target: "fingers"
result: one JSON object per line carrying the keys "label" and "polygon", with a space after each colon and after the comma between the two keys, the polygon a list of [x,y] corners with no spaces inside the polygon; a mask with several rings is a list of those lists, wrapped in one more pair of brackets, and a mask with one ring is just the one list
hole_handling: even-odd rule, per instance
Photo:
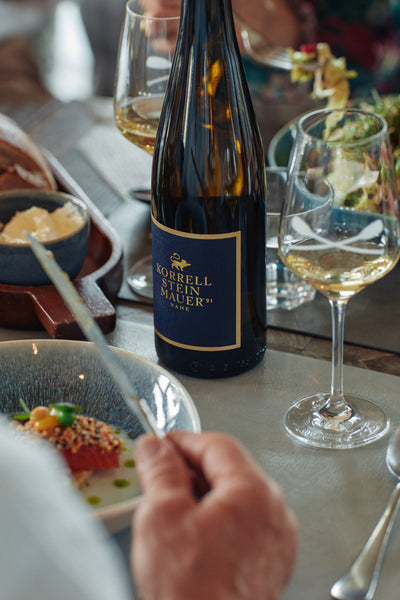
{"label": "fingers", "polygon": [[274,2],[260,2],[260,0],[233,0],[232,4],[236,18],[243,24],[261,36],[265,43],[271,43],[286,47],[296,47],[298,43],[300,27],[300,21],[298,16],[289,3],[285,0],[274,0]]}
{"label": "fingers", "polygon": [[135,460],[141,484],[145,494],[149,500],[172,495],[180,495],[191,500],[191,477],[183,459],[176,450],[174,446],[165,438],[161,439],[151,435],[143,435],[139,439],[135,447]]}
{"label": "fingers", "polygon": [[180,16],[181,3],[180,0],[142,0],[142,4],[144,9],[144,15],[159,18],[168,18],[173,17]]}
{"label": "fingers", "polygon": [[[265,518],[270,527],[281,533],[283,526],[287,530],[287,534],[293,542],[297,537],[297,521],[292,511],[288,508],[280,486],[270,477],[263,470],[253,459],[244,447],[235,439],[230,436],[219,433],[205,433],[197,434],[186,432],[172,432],[167,436],[194,469],[202,474],[214,494],[213,502],[218,498],[219,504],[227,510],[229,504],[233,506],[235,513],[245,513],[251,504],[256,515],[259,510],[260,519]],[[296,545],[292,543],[288,546],[292,549]]]}
{"label": "fingers", "polygon": [[234,480],[239,473],[242,478],[247,473],[252,474],[262,474],[261,468],[257,466],[247,451],[239,442],[228,435],[219,433],[205,432],[198,434],[186,432],[172,432],[168,434],[168,438],[185,458],[189,464],[198,471],[202,472],[212,487]]}
{"label": "fingers", "polygon": [[[203,599],[212,597],[225,598],[277,598],[289,578],[295,558],[297,529],[294,517],[287,507],[280,488],[265,474],[239,442],[227,435],[216,433],[171,432],[162,440],[150,435],[142,436],[137,442],[135,455],[138,470],[144,491],[144,498],[134,515],[133,565],[138,589],[143,598]],[[191,470],[202,474],[207,481],[209,491],[198,502],[192,495]],[[168,556],[178,556],[180,561],[168,560]]]}
{"label": "fingers", "polygon": [[283,552],[283,559],[284,563],[287,567],[283,574],[282,581],[282,589],[288,583],[295,565],[297,556],[299,532],[297,519],[291,509],[287,508],[284,521],[283,522],[283,529],[282,536],[286,541]]}
{"label": "fingers", "polygon": [[285,586],[294,566],[297,550],[297,520],[287,505],[280,486],[264,472],[241,444],[230,436],[218,433],[206,433],[196,434],[185,432],[173,432],[167,436],[191,466],[202,473],[208,482],[210,491],[204,498],[196,513],[198,527],[205,537],[208,522],[219,523],[221,540],[229,539],[223,553],[239,553],[238,544],[245,554],[249,556],[255,551],[252,565],[247,565],[251,571],[258,559],[265,565],[255,570],[258,575],[260,588],[266,578],[270,580],[272,588],[281,590]]}

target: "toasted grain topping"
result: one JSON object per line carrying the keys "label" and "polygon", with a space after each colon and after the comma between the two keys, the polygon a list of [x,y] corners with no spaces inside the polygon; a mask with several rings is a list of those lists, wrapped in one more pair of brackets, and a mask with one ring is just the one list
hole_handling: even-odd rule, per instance
{"label": "toasted grain topping", "polygon": [[109,453],[122,450],[122,440],[115,433],[112,427],[102,422],[90,417],[80,415],[76,415],[73,425],[66,427],[60,425],[47,429],[38,429],[32,421],[17,424],[16,430],[23,431],[48,440],[57,448],[60,450],[68,449],[74,454],[83,446],[94,447],[101,450],[104,453]]}

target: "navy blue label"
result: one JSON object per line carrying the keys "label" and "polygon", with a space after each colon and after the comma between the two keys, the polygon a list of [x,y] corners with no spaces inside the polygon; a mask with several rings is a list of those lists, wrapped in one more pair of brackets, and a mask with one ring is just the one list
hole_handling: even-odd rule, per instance
{"label": "navy blue label", "polygon": [[152,218],[154,313],[155,330],[159,336],[171,344],[185,348],[204,351],[215,351],[237,348],[241,345],[240,298],[241,233],[239,231],[220,235],[200,235],[182,232],[165,227]]}

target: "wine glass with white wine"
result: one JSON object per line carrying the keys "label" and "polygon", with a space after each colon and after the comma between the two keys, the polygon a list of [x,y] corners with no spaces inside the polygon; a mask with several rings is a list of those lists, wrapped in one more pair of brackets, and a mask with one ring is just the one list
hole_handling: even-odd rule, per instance
{"label": "wine glass with white wine", "polygon": [[343,392],[343,334],[345,307],[350,298],[391,271],[399,259],[399,213],[395,172],[386,122],[379,116],[356,109],[316,110],[300,117],[289,162],[289,181],[280,223],[279,250],[283,261],[294,273],[311,284],[330,301],[332,320],[332,372],[330,393],[313,393],[294,402],[285,415],[285,428],[296,440],[306,445],[329,448],[350,448],[371,443],[386,434],[389,428],[389,420],[378,405],[369,400]]}
{"label": "wine glass with white wine", "polygon": [[[129,0],[126,5],[125,17],[121,33],[117,65],[114,98],[114,120],[117,127],[128,140],[152,156],[157,132],[160,114],[169,77],[179,24],[179,17],[169,12],[157,12],[157,16],[152,16],[146,9],[152,4],[147,0]],[[144,257],[130,268],[127,279],[128,284],[134,292],[149,299],[153,298],[152,271],[152,259],[150,255]],[[147,196],[150,202],[150,190],[141,190],[141,196]]]}

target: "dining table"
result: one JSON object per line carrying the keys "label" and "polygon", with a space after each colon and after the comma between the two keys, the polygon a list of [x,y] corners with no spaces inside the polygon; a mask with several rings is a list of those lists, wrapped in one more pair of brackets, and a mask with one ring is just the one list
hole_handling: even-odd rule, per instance
{"label": "dining table", "polygon": [[[190,394],[196,406],[203,430],[222,431],[233,435],[245,446],[266,472],[278,482],[297,517],[299,525],[298,557],[293,575],[283,595],[283,600],[329,600],[331,586],[347,570],[367,539],[383,511],[396,482],[386,467],[385,456],[389,435],[369,445],[349,450],[328,450],[302,446],[287,435],[283,425],[285,411],[294,400],[311,392],[329,390],[331,367],[331,339],[329,303],[318,293],[315,300],[290,311],[272,310],[267,312],[267,349],[264,357],[255,368],[234,377],[215,379],[200,379],[173,373]],[[152,302],[132,293],[126,282],[126,273],[131,263],[151,252],[150,203],[142,200],[138,191],[150,187],[151,157],[125,139],[114,125],[112,99],[96,97],[83,101],[63,102],[52,100],[41,105],[3,106],[0,111],[12,116],[60,167],[96,208],[115,234],[121,245],[121,278],[112,302],[115,312],[115,321],[106,335],[109,344],[158,362],[154,342]],[[349,302],[345,331],[344,364],[344,391],[369,398],[383,408],[390,420],[392,433],[400,423],[400,266],[385,278],[361,292]],[[374,598],[378,600],[400,600],[400,523],[395,523],[384,559]],[[53,336],[45,327],[19,328],[14,322],[12,326],[3,325],[0,329],[0,342],[23,339],[47,339]],[[121,551],[122,558],[128,566],[131,531],[129,527],[111,536]]]}

